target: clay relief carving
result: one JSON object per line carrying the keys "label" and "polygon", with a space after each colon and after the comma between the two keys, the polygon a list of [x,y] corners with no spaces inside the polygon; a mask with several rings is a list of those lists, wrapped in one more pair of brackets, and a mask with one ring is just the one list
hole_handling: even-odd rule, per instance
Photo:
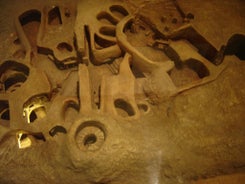
{"label": "clay relief carving", "polygon": [[[127,1],[93,0],[64,3],[58,2],[34,6],[30,9],[21,10],[14,19],[14,23],[16,33],[13,37],[11,48],[11,57],[2,58],[0,68],[0,142],[4,145],[10,137],[14,137],[11,149],[25,152],[23,158],[28,160],[27,154],[36,154],[38,149],[50,148],[46,153],[39,153],[33,159],[39,160],[47,154],[52,160],[50,165],[57,165],[58,170],[69,168],[67,174],[73,178],[74,183],[78,183],[80,176],[82,183],[113,183],[124,181],[123,177],[130,176],[129,172],[135,172],[138,178],[141,172],[137,173],[137,168],[131,170],[126,169],[136,162],[137,167],[145,167],[145,161],[155,158],[160,159],[164,158],[159,151],[147,156],[146,145],[138,146],[140,142],[132,130],[145,127],[140,125],[148,116],[154,116],[155,108],[183,92],[198,87],[216,80],[228,65],[224,57],[233,54],[242,57],[238,50],[234,48],[234,38],[217,50],[191,22],[196,17],[191,13],[185,13],[175,0],[165,0],[142,4],[136,7]],[[6,152],[1,152],[2,157],[1,162],[5,163],[8,156]],[[137,183],[154,183],[148,181],[139,179]],[[57,183],[63,183],[60,175]],[[83,174],[74,176],[73,171]],[[174,179],[166,182],[173,183],[178,181]],[[141,152],[143,161],[137,157]],[[50,178],[47,183],[56,183]],[[155,126],[153,119],[148,121]],[[158,164],[153,161],[154,169]],[[241,41],[243,35],[237,35]]]}

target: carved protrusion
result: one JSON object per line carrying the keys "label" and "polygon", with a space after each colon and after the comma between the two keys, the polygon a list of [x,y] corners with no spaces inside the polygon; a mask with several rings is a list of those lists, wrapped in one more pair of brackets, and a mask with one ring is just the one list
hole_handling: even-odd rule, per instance
{"label": "carved protrusion", "polygon": [[79,90],[80,108],[80,113],[86,114],[90,112],[92,109],[92,103],[91,90],[90,83],[89,72],[87,66],[83,64],[80,64],[79,67],[79,73],[78,71],[79,79]]}
{"label": "carved protrusion", "polygon": [[105,76],[102,78],[101,91],[101,109],[102,113],[107,113],[112,114],[116,116],[131,117],[135,118],[139,117],[139,111],[137,105],[135,101],[135,78],[130,68],[131,56],[132,55],[126,54],[123,59],[120,65],[119,74],[117,75],[109,76]]}

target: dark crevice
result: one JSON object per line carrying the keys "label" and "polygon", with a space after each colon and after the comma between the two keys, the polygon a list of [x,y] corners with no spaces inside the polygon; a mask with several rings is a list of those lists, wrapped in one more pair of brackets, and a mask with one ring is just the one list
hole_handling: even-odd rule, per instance
{"label": "dark crevice", "polygon": [[38,132],[36,133],[30,133],[30,135],[32,135],[35,139],[40,140],[44,142],[46,141],[46,139],[44,135],[42,134],[44,133]]}
{"label": "dark crevice", "polygon": [[[88,48],[89,59],[92,60],[93,56],[91,50],[92,50],[91,41],[91,37],[90,30],[88,25],[84,25],[84,30],[85,36],[88,46],[87,50]],[[89,64],[87,63],[86,63],[87,65]]]}
{"label": "dark crevice", "polygon": [[101,101],[101,86],[99,86],[98,89],[98,95],[97,93],[98,97],[98,102],[96,102],[96,105],[98,109],[100,109]]}
{"label": "dark crevice", "polygon": [[101,12],[97,15],[97,19],[102,22],[105,23],[116,25],[118,22],[118,20],[117,20],[108,13],[106,12]]}
{"label": "dark crevice", "polygon": [[111,41],[105,39],[101,37],[96,34],[94,36],[95,43],[99,46],[97,49],[101,49],[109,47],[115,45],[115,43]]}
{"label": "dark crevice", "polygon": [[130,68],[135,78],[145,78],[145,75],[136,67],[134,65],[130,64]]}
{"label": "dark crevice", "polygon": [[2,113],[1,115],[1,119],[6,120],[10,120],[10,114],[9,109],[5,109]]}
{"label": "dark crevice", "polygon": [[[70,118],[72,122],[77,115],[78,115],[79,109],[80,108],[78,102],[77,102],[70,100],[68,101],[67,101],[64,107],[62,115],[66,123],[68,119],[69,122]],[[78,88],[77,90],[79,90]],[[79,96],[79,93],[78,94]]]}
{"label": "dark crevice", "polygon": [[7,90],[12,86],[13,86],[18,83],[24,83],[26,81],[27,77],[21,73],[16,73],[18,74],[12,75],[4,81],[5,90]]}
{"label": "dark crevice", "polygon": [[2,100],[0,100],[0,125],[7,127],[10,127],[10,120],[9,122],[10,118],[10,114],[8,101]]}
{"label": "dark crevice", "polygon": [[5,71],[10,70],[18,71],[23,73],[28,76],[29,74],[29,68],[23,64],[17,62],[12,60],[7,60],[9,61],[5,61],[0,67],[0,74],[3,74]]}
{"label": "dark crevice", "polygon": [[66,7],[64,15],[68,18],[71,17],[71,13],[69,9],[67,8]]}
{"label": "dark crevice", "polygon": [[72,52],[73,49],[71,45],[65,42],[62,42],[57,45],[57,49],[62,52],[65,51]]}
{"label": "dark crevice", "polygon": [[163,50],[166,55],[174,62],[175,66],[177,69],[181,69],[182,67],[182,60],[181,60],[179,55],[178,54],[173,48],[169,46],[165,46]]}
{"label": "dark crevice", "polygon": [[139,104],[137,105],[140,111],[144,113],[148,111],[148,106],[145,104]]}
{"label": "dark crevice", "polygon": [[203,78],[209,75],[210,75],[209,71],[205,65],[199,61],[195,59],[190,59],[186,61],[185,60],[185,65],[187,65],[187,66],[198,74],[199,78]]}
{"label": "dark crevice", "polygon": [[82,63],[83,57],[82,53],[80,52],[79,52],[77,40],[76,35],[75,33],[73,39],[73,44],[76,52],[77,58],[77,63]]}
{"label": "dark crevice", "polygon": [[216,61],[214,61],[216,57],[216,56],[218,53],[217,49],[212,45],[200,34],[192,27],[189,27],[188,29],[182,30],[178,33],[174,35],[172,35],[168,38],[175,40],[179,40],[184,39],[190,42],[193,46],[197,48],[199,53],[200,54],[207,59],[213,63]]}
{"label": "dark crevice", "polygon": [[29,41],[33,51],[37,52],[37,37],[41,20],[41,13],[37,10],[31,10],[27,11],[20,16],[19,15],[19,20],[21,24],[26,37],[27,37],[28,41]]}
{"label": "dark crevice", "polygon": [[122,18],[128,15],[128,12],[123,6],[119,5],[113,5],[110,7],[110,11],[114,14],[119,18]]}
{"label": "dark crevice", "polygon": [[20,45],[21,43],[19,38],[16,39],[12,42],[17,45]]}
{"label": "dark crevice", "polygon": [[62,24],[61,14],[60,11],[59,7],[55,6],[57,7],[55,7],[51,10],[49,11],[48,16],[48,24],[51,25],[58,25]]}
{"label": "dark crevice", "polygon": [[97,139],[96,135],[94,134],[89,134],[87,135],[86,135],[83,141],[84,145],[84,146],[88,146],[92,144],[96,143]]}
{"label": "dark crevice", "polygon": [[60,125],[53,127],[49,132],[50,136],[52,136],[52,137],[58,133],[61,133],[66,134],[67,132],[67,130],[62,126],[58,126]]}
{"label": "dark crevice", "polygon": [[31,123],[33,122],[38,118],[35,112],[36,111],[32,111],[29,118]]}
{"label": "dark crevice", "polygon": [[131,116],[135,115],[134,109],[132,107],[129,103],[122,99],[118,99],[114,101],[114,104],[116,108],[118,115],[122,116],[123,117]]}
{"label": "dark crevice", "polygon": [[235,34],[228,40],[227,45],[225,49],[225,55],[235,55],[241,60],[245,60],[245,35],[239,34]]}
{"label": "dark crevice", "polygon": [[0,118],[4,120],[10,120],[9,107],[8,102],[6,101],[1,100],[0,103]]}
{"label": "dark crevice", "polygon": [[1,81],[0,81],[3,85],[4,83],[4,88],[5,92],[9,89],[11,88],[11,92],[15,91],[16,89],[17,88],[21,86],[21,84],[25,82],[26,81],[29,74],[29,68],[26,66],[20,63],[10,60],[9,61],[5,61],[0,67],[0,77],[3,76]]}
{"label": "dark crevice", "polygon": [[46,55],[53,55],[53,51],[50,49],[43,47],[38,47],[38,53]]}
{"label": "dark crevice", "polygon": [[79,106],[76,102],[70,101],[69,102],[66,108],[72,108],[76,110],[77,111],[79,111]]}
{"label": "dark crevice", "polygon": [[100,29],[100,33],[107,36],[115,37],[116,35],[115,28],[111,27],[101,27]]}
{"label": "dark crevice", "polygon": [[36,21],[39,22],[41,21],[41,13],[37,10],[31,10],[27,11],[20,16],[19,15],[19,20],[22,26],[23,26],[29,23],[30,22]]}

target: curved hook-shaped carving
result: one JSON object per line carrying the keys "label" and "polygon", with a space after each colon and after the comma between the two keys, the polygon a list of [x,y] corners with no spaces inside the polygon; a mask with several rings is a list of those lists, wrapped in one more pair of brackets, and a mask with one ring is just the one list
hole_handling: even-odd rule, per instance
{"label": "curved hook-shaped carving", "polygon": [[173,62],[169,61],[163,63],[155,62],[149,59],[145,56],[129,43],[126,36],[124,32],[127,27],[129,27],[132,22],[134,18],[135,17],[128,15],[130,16],[125,17],[117,26],[116,31],[116,35],[118,42],[119,45],[125,50],[132,55],[133,59],[133,64],[137,66],[142,72],[150,72],[150,73],[154,70],[160,68],[158,67],[164,68],[166,72],[173,68],[174,66]]}

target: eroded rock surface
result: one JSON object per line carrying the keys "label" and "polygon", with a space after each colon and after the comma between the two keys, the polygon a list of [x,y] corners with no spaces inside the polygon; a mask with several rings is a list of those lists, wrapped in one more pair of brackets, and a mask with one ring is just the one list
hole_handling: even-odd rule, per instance
{"label": "eroded rock surface", "polygon": [[[243,59],[244,43],[244,1],[177,1],[173,0],[135,1],[128,0],[58,1],[0,1],[1,10],[0,17],[1,22],[0,69],[0,183],[41,183],[126,184],[187,183],[216,176],[244,172],[245,158],[245,98],[244,73],[245,67]],[[232,26],[226,26],[228,21]]]}

